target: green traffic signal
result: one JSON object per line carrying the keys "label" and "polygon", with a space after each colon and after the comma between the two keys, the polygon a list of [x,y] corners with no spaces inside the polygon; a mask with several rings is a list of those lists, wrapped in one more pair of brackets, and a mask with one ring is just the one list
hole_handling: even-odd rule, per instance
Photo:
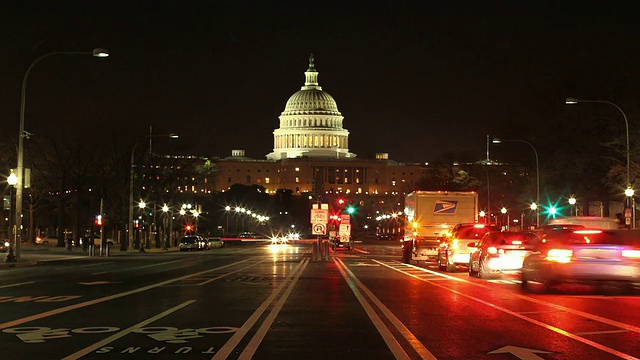
{"label": "green traffic signal", "polygon": [[355,208],[353,206],[349,206],[347,209],[347,211],[349,214],[353,214],[355,212]]}

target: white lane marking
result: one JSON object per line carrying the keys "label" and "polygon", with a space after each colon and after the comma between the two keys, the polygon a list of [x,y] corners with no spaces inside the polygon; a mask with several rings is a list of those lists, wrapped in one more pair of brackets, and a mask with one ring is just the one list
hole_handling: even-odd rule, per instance
{"label": "white lane marking", "polygon": [[404,350],[397,340],[367,300],[358,289],[355,277],[351,278],[347,273],[347,271],[352,274],[346,267],[343,262],[338,259],[334,258],[337,267],[345,281],[348,285],[376,328],[388,347],[394,355],[396,359],[410,359],[409,355]]}
{"label": "white lane marking", "polygon": [[66,260],[84,259],[90,257],[87,255],[83,256],[73,256],[61,258],[49,259],[44,259],[36,261],[39,263],[44,262],[50,262]]}
{"label": "white lane marking", "polygon": [[170,261],[159,263],[147,265],[136,267],[136,269],[148,268],[158,266],[174,263],[184,261],[182,260],[173,260],[175,261]]}
{"label": "white lane marking", "polygon": [[449,288],[445,286],[402,271],[393,267],[380,262],[383,265],[391,269],[431,284],[432,285],[485,305],[536,325],[540,326],[547,329],[598,349],[622,358],[630,360],[637,360],[637,358],[627,354],[579,336],[549,324],[527,317],[516,312],[497,305],[454,289]]}
{"label": "white lane marking", "polygon": [[628,331],[624,329],[619,329],[621,330],[613,330],[603,331],[585,332],[576,333],[574,334],[582,336],[585,335],[591,335],[610,334],[621,333],[628,332]]}
{"label": "white lane marking", "polygon": [[6,288],[19,286],[23,285],[32,284],[36,282],[22,282],[24,283],[19,283],[6,285],[0,286],[0,288]]}
{"label": "white lane marking", "polygon": [[[541,305],[549,307],[594,320],[616,327],[623,328],[633,332],[640,333],[640,327],[627,324],[585,312],[549,302],[541,300],[528,296],[516,293],[512,293],[512,295],[518,298]],[[421,269],[426,272],[449,278],[452,277],[447,275],[420,268],[413,265],[400,263],[396,261],[393,264],[408,266],[415,269]],[[461,281],[462,281],[475,286],[487,289],[491,289],[491,287],[483,284],[459,278],[452,278]],[[372,260],[392,269],[410,276],[415,277],[416,276],[405,271],[397,269],[390,265],[374,259]]]}
{"label": "white lane marking", "polygon": [[141,328],[157,320],[166,316],[191,304],[195,302],[195,300],[190,300],[178,305],[150,318],[121,331],[74,353],[62,359],[65,360],[73,360],[78,359],[90,353],[95,350],[100,348],[130,333],[134,330]]}
{"label": "white lane marking", "polygon": [[[360,301],[361,296],[348,280],[345,273],[346,271],[355,283],[369,298],[395,327],[408,342],[416,352],[420,355],[422,359],[436,359],[434,356],[388,308],[362,283],[346,266],[340,259],[334,259],[338,266],[338,268],[356,296],[363,306],[367,310],[363,302],[367,304],[370,308],[371,306],[363,297],[363,301]],[[393,344],[399,346],[400,346],[395,338],[393,338]],[[401,347],[400,349],[404,355],[408,356]],[[379,321],[380,319],[374,310],[374,314]],[[386,331],[390,330],[383,324],[382,325]],[[374,323],[375,323],[374,319],[370,317]],[[394,336],[390,333],[389,331],[389,336]]]}
{"label": "white lane marking", "polygon": [[305,261],[302,267],[295,275],[285,292],[280,298],[262,324],[256,333],[240,355],[238,359],[241,360],[248,360],[252,359],[254,354],[270,328],[292,291],[308,264],[308,258],[305,258]]}
{"label": "white lane marking", "polygon": [[290,280],[296,275],[299,270],[309,259],[305,257],[287,277],[285,281],[277,287],[274,291],[247,320],[237,332],[227,341],[223,347],[219,349],[212,359],[212,360],[219,359],[227,359],[237,345],[255,324],[266,310],[275,300],[279,295]]}
{"label": "white lane marking", "polygon": [[[219,267],[188,275],[183,276],[176,278],[167,280],[135,289],[96,299],[91,300],[76,304],[25,317],[0,324],[0,329],[4,329],[51,316],[81,308],[105,302],[119,298],[153,289],[168,284],[192,277],[234,266],[249,261],[255,261],[251,258]],[[255,262],[250,265],[245,267],[244,269],[258,265]]]}
{"label": "white lane marking", "polygon": [[82,268],[94,266],[100,266],[109,264],[113,264],[115,262],[102,262],[100,263],[89,264],[83,265],[75,266],[75,268]]}
{"label": "white lane marking", "polygon": [[357,252],[365,254],[369,254],[371,252],[364,250],[360,250],[362,249],[356,248],[354,246],[353,251],[356,252]]}

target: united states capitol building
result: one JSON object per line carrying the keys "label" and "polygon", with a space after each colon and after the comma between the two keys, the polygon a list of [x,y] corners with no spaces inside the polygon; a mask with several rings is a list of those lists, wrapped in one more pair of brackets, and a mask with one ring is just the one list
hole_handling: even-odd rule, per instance
{"label": "united states capitol building", "polygon": [[359,159],[349,148],[349,132],[345,127],[345,120],[332,96],[321,88],[318,80],[319,74],[315,67],[313,55],[309,59],[309,67],[304,73],[305,79],[304,85],[288,99],[284,110],[279,117],[279,127],[273,131],[273,151],[267,154],[265,160],[253,159],[245,156],[244,149],[233,150],[231,156],[215,160],[216,178],[210,182],[208,191],[226,192],[233,184],[250,185],[258,185],[265,188],[268,193],[273,194],[282,189],[289,189],[296,195],[322,196],[326,194],[384,196],[401,195],[416,184],[424,175],[427,168],[425,164],[415,163],[402,163],[389,159],[388,153],[377,153],[374,159]]}
{"label": "united states capitol building", "polygon": [[273,194],[282,189],[291,189],[295,195],[352,194],[379,196],[400,195],[419,181],[424,175],[427,168],[424,164],[416,163],[407,164],[390,160],[387,153],[377,153],[375,159],[359,159],[349,149],[349,132],[344,126],[344,118],[338,109],[338,105],[331,95],[322,89],[318,81],[318,72],[315,67],[313,54],[309,58],[309,67],[305,73],[305,84],[290,97],[280,117],[280,127],[273,131],[273,151],[266,155],[266,160],[251,159],[245,156],[244,150],[233,150],[231,156],[215,161],[216,175],[213,191],[226,192],[234,184],[263,186],[269,194]]}

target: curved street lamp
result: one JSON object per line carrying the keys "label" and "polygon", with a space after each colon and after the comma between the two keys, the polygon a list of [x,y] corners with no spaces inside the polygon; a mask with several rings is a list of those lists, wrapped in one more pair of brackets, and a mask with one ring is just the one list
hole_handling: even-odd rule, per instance
{"label": "curved street lamp", "polygon": [[[17,180],[16,187],[16,203],[15,216],[16,236],[19,237],[18,234],[22,226],[22,203],[24,183],[24,138],[30,134],[25,131],[24,122],[25,118],[27,81],[31,71],[38,62],[50,56],[57,55],[91,55],[95,57],[102,58],[109,56],[108,50],[101,48],[96,48],[91,51],[56,51],[47,53],[35,59],[28,67],[23,77],[21,91],[20,120],[18,146],[18,154],[16,171]],[[20,259],[20,241],[16,241],[16,258]]]}
{"label": "curved street lamp", "polygon": [[536,164],[536,200],[535,205],[536,203],[535,210],[532,203],[531,209],[536,211],[536,228],[539,228],[540,225],[539,210],[538,208],[540,203],[540,182],[539,159],[537,151],[534,146],[530,143],[524,140],[506,140],[495,138],[491,141],[495,144],[499,144],[503,142],[517,142],[524,143],[530,146],[534,152],[535,156]]}

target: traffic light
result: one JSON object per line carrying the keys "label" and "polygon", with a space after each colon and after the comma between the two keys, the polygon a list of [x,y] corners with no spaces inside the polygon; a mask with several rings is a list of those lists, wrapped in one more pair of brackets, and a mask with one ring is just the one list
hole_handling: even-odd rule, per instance
{"label": "traffic light", "polygon": [[348,209],[346,209],[348,214],[352,214],[355,213],[355,207],[352,205],[351,205],[346,208]]}
{"label": "traffic light", "polygon": [[97,215],[95,219],[95,224],[98,226],[102,226],[103,224],[103,222],[102,215]]}
{"label": "traffic light", "polygon": [[347,201],[343,198],[339,198],[338,197],[337,202],[339,206],[344,206],[346,202]]}

